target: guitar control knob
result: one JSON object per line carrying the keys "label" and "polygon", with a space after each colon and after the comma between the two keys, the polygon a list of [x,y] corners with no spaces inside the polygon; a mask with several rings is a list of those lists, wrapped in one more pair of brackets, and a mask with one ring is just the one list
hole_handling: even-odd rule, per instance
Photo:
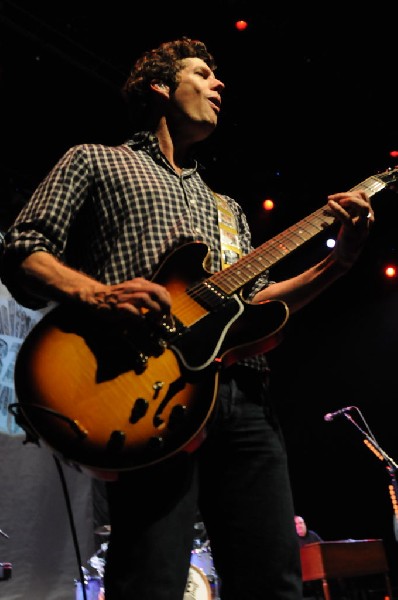
{"label": "guitar control knob", "polygon": [[154,391],[153,399],[157,399],[159,395],[160,392],[164,386],[164,382],[162,381],[156,381],[152,386],[152,387]]}
{"label": "guitar control knob", "polygon": [[157,340],[156,341],[153,346],[153,354],[156,358],[160,356],[164,353],[167,348],[167,342],[161,338]]}
{"label": "guitar control knob", "polygon": [[143,353],[140,352],[136,358],[134,360],[134,369],[137,374],[140,374],[144,372],[147,366],[148,360],[149,357]]}

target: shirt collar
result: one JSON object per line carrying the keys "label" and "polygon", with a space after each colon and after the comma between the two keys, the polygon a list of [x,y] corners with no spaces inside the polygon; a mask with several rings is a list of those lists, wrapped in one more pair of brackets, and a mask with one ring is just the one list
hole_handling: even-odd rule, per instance
{"label": "shirt collar", "polygon": [[[133,134],[133,136],[125,143],[133,149],[143,149],[158,163],[166,164],[168,168],[172,168],[169,162],[160,149],[158,138],[152,131],[141,131]],[[198,170],[198,164],[196,160],[192,158],[192,166],[183,169],[183,176],[190,176]]]}

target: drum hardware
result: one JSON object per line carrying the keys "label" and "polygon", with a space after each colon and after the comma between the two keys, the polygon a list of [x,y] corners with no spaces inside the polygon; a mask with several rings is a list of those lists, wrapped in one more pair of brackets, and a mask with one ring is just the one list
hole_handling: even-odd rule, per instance
{"label": "drum hardware", "polygon": [[200,549],[204,543],[208,540],[207,532],[204,524],[203,521],[197,521],[194,525],[194,543],[193,548],[196,549]]}
{"label": "drum hardware", "polygon": [[105,559],[108,546],[107,542],[102,543],[100,547],[94,555],[89,559],[88,564],[96,570],[100,578],[103,579],[105,566]]}

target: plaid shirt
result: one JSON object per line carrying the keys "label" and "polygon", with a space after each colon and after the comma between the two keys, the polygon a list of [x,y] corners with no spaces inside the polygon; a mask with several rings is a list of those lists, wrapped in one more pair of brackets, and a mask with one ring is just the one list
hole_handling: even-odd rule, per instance
{"label": "plaid shirt", "polygon": [[[221,269],[221,256],[217,206],[214,196],[199,174],[196,163],[190,169],[184,169],[180,175],[176,173],[160,150],[156,136],[148,132],[140,132],[124,144],[113,147],[96,144],[81,144],[69,149],[42,182],[5,236],[2,261],[2,279],[19,302],[36,309],[40,306],[12,285],[12,272],[16,265],[32,252],[43,251],[51,253],[70,266],[108,284],[113,284],[137,277],[152,278],[164,259],[174,249],[186,243],[197,241],[205,243],[210,250],[208,270],[213,273]],[[246,218],[240,206],[231,198],[224,196],[236,218],[242,253],[246,254],[252,250],[250,232]],[[252,288],[249,298],[269,282],[265,273]],[[244,361],[257,368],[266,365],[260,357],[253,357]]]}

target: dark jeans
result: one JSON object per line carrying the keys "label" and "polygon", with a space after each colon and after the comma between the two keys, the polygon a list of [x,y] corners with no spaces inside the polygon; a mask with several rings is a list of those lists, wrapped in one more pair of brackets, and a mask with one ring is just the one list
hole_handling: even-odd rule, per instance
{"label": "dark jeans", "polygon": [[209,537],[215,567],[221,581],[220,597],[225,600],[299,600],[302,596],[299,550],[294,522],[294,512],[284,446],[277,422],[269,405],[263,377],[238,368],[234,368],[220,379],[217,405],[204,444],[193,454],[181,453],[152,467],[123,474],[117,482],[108,484],[111,531],[105,571],[105,600],[183,600],[190,562],[198,506]]}

